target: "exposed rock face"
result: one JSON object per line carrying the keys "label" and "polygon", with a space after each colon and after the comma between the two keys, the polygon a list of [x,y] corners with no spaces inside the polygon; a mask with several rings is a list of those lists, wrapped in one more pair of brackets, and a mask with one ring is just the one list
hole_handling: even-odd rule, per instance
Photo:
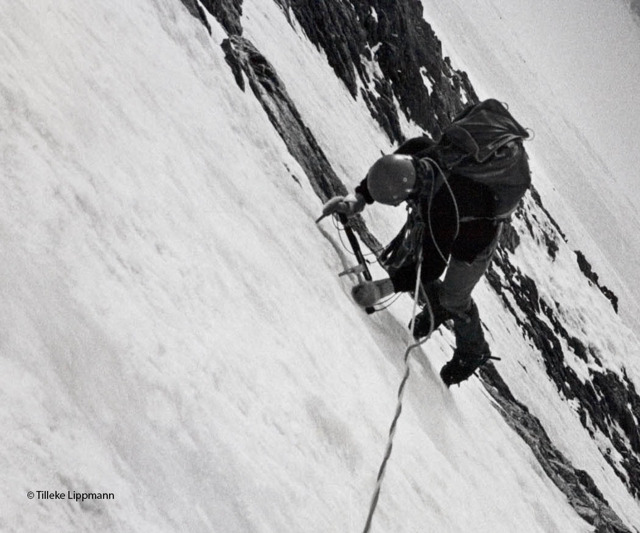
{"label": "exposed rock face", "polygon": [[[640,431],[638,427],[640,398],[631,382],[626,375],[618,375],[604,368],[601,358],[585,341],[571,335],[563,325],[563,313],[560,303],[553,301],[548,301],[541,297],[534,281],[511,263],[508,255],[514,251],[503,245],[498,252],[487,277],[494,290],[502,296],[505,307],[510,310],[526,337],[530,339],[542,355],[548,376],[555,383],[560,394],[567,400],[573,401],[583,426],[594,437],[596,432],[610,443],[606,446],[601,445],[601,452],[617,474],[625,483],[633,495],[640,497],[639,457]],[[558,250],[556,242],[564,238],[559,232],[557,225],[542,206],[540,198],[534,191],[532,195],[535,204],[541,208],[537,211],[548,220],[533,220],[533,213],[520,209],[515,216],[523,221],[526,228],[536,240],[547,243],[548,254],[554,259]],[[582,380],[569,364],[563,346],[567,346],[570,352],[589,365],[589,380]]]}
{"label": "exposed rock face", "polygon": [[[348,191],[334,171],[313,135],[305,124],[273,67],[259,51],[246,39],[238,35],[233,35],[221,43],[228,62],[240,87],[245,90],[245,77],[254,94],[260,102],[274,127],[285,142],[288,149],[305,171],[316,193],[323,202],[336,195],[345,195]],[[367,229],[359,216],[351,223],[370,249],[381,249],[381,244]]]}
{"label": "exposed rock face", "polygon": [[271,122],[285,141],[290,152],[301,164],[307,174],[314,177],[313,185],[318,195],[324,200],[336,194],[346,194],[346,188],[338,178],[312,134],[303,122],[295,106],[290,99],[282,82],[272,66],[250,41],[234,34],[222,43],[226,58],[234,73],[236,80],[241,88],[245,88],[245,77],[254,94],[261,103]]}
{"label": "exposed rock face", "polygon": [[513,397],[511,392],[492,364],[486,364],[480,371],[485,387],[500,408],[505,419],[509,424],[531,448],[545,472],[564,493],[578,514],[587,522],[595,527],[595,531],[605,533],[630,533],[629,529],[624,525],[613,511],[587,472],[573,468],[568,460],[555,447],[537,418],[530,413],[526,406]]}
{"label": "exposed rock face", "polygon": [[[424,20],[422,5],[418,0],[395,1],[389,0],[362,0],[351,2],[338,2],[334,0],[275,0],[290,20],[293,15],[311,41],[323,50],[336,74],[344,83],[354,98],[360,95],[391,140],[396,141],[404,140],[399,121],[396,100],[403,112],[432,136],[438,136],[445,125],[469,103],[477,102],[478,98],[466,74],[452,68],[449,58],[443,57],[441,44],[429,24]],[[200,5],[218,20],[230,36],[241,36],[242,0],[181,0],[191,13],[206,24]]]}
{"label": "exposed rock face", "polygon": [[[472,103],[478,100],[466,74],[453,69],[448,58],[443,58],[441,44],[424,18],[420,1],[362,0],[350,2],[337,2],[333,0],[276,0],[287,13],[293,14],[311,41],[324,50],[333,69],[355,98],[360,93],[374,116],[392,141],[401,141],[405,139],[400,127],[395,99],[403,112],[432,136],[439,136],[442,126],[448,124],[451,118],[463,109],[463,98]],[[383,76],[378,76],[371,67],[372,62],[376,63]]]}
{"label": "exposed rock face", "polygon": [[[201,5],[220,23],[229,35],[242,35],[241,17],[242,13],[242,0],[200,0]],[[198,3],[198,0],[182,0],[183,2],[193,1]]]}
{"label": "exposed rock face", "polygon": [[594,285],[598,287],[603,294],[610,300],[612,305],[616,312],[618,312],[618,298],[612,291],[605,286],[602,286],[599,282],[599,276],[593,271],[591,266],[582,252],[576,251],[575,253],[577,257],[578,265],[583,273]]}
{"label": "exposed rock face", "polygon": [[205,14],[197,0],[181,0],[191,15],[199,19],[207,29],[207,30],[211,35],[211,28],[206,18]]}
{"label": "exposed rock face", "polygon": [[[402,112],[435,137],[468,102],[477,102],[477,97],[466,75],[452,68],[447,58],[443,58],[440,43],[423,17],[419,0],[274,0],[293,24],[293,17],[313,42],[324,50],[332,67],[354,98],[363,98],[371,113],[392,140],[404,140],[398,113]],[[523,333],[542,354],[547,374],[564,398],[573,401],[583,426],[593,435],[597,432],[601,442],[610,442],[600,451],[635,497],[640,497],[640,431],[640,398],[629,379],[604,368],[600,356],[584,341],[570,334],[564,326],[561,305],[542,297],[534,281],[512,263],[510,257],[518,248],[522,237],[512,224],[508,224],[503,232],[501,245],[487,277],[492,287],[502,297],[506,312],[512,312]],[[201,4],[219,21],[229,35],[222,44],[226,59],[238,85],[243,91],[250,88],[292,154],[304,170],[314,189],[323,202],[335,194],[346,194],[346,189],[297,111],[276,71],[255,46],[241,35],[242,0],[202,0]],[[629,531],[611,509],[587,472],[575,469],[553,445],[542,425],[512,393],[493,365],[488,364],[479,374],[507,422],[531,448],[548,476],[567,496],[577,513],[599,532],[623,533]],[[543,205],[534,188],[530,195],[534,206],[519,209],[514,216],[554,260],[567,239]],[[617,307],[617,297],[598,284],[598,278],[580,252],[576,252],[581,271]],[[380,250],[380,244],[359,217],[353,223],[363,242],[372,250]],[[589,365],[589,379],[583,381],[567,362],[565,349]],[[206,18],[196,0],[181,0],[192,14],[206,25]]]}

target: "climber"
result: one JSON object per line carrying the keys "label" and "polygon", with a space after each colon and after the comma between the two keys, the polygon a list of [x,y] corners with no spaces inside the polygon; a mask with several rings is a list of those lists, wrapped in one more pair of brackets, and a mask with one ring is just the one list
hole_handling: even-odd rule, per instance
{"label": "climber", "polygon": [[408,220],[400,232],[382,252],[378,259],[389,275],[386,279],[361,282],[353,288],[352,295],[358,306],[367,307],[396,292],[411,292],[415,290],[419,257],[422,263],[420,293],[412,295],[422,304],[428,300],[432,316],[427,306],[418,314],[412,327],[416,340],[425,337],[451,318],[457,345],[452,358],[442,369],[440,375],[447,387],[465,380],[492,357],[485,339],[477,306],[470,293],[486,271],[495,252],[504,223],[515,210],[531,182],[527,158],[522,142],[529,135],[497,100],[487,100],[470,108],[454,119],[437,144],[425,136],[411,139],[400,146],[394,153],[378,159],[352,194],[331,199],[327,204],[332,212],[355,216],[373,202],[394,206],[407,203]]}

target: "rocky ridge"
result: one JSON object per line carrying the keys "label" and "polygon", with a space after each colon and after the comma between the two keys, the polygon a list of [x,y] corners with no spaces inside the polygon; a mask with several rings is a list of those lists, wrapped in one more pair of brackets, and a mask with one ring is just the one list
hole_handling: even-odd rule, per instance
{"label": "rocky ridge", "polygon": [[[540,294],[535,282],[509,260],[515,250],[511,239],[500,247],[487,275],[489,282],[519,325],[525,337],[529,339],[542,355],[547,374],[565,400],[571,401],[583,427],[600,443],[600,452],[635,497],[640,497],[640,446],[640,431],[638,425],[640,418],[640,399],[634,386],[625,373],[618,374],[605,367],[602,360],[607,357],[598,351],[588,340],[571,334],[564,325],[562,304]],[[519,209],[514,215],[519,227],[524,228],[534,240],[545,245],[550,258],[554,260],[559,249],[559,243],[566,240],[556,223],[542,206],[541,199],[534,189],[527,200],[528,205]],[[593,284],[594,274],[584,255],[578,252],[578,268],[587,279],[589,284]],[[571,356],[581,360],[588,369],[589,380],[579,376],[570,363]],[[615,294],[596,285],[617,311]]]}

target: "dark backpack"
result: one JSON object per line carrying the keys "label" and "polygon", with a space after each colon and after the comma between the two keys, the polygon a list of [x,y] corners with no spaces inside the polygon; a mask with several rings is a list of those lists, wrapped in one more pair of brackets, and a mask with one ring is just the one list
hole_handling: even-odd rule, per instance
{"label": "dark backpack", "polygon": [[510,216],[531,184],[531,179],[526,154],[521,142],[529,137],[529,133],[515,120],[503,104],[496,100],[490,99],[472,106],[456,117],[450,125],[445,129],[439,142],[429,150],[430,156],[439,164],[446,175],[458,175],[482,184],[490,190],[495,201],[494,210],[488,218],[504,219]]}
{"label": "dark backpack", "polygon": [[[436,144],[425,137],[414,138],[403,144],[396,152],[413,155],[418,158],[429,158],[437,163],[447,178],[457,175],[482,184],[490,190],[494,201],[492,211],[482,218],[501,220],[508,219],[531,184],[531,178],[526,153],[521,143],[530,134],[515,120],[503,104],[496,100],[489,99],[468,108],[454,119],[452,123],[444,130],[441,138]],[[415,263],[425,225],[418,209],[412,207],[409,211],[407,221],[399,233],[380,254],[379,261],[391,273]],[[460,222],[473,219],[462,217]]]}

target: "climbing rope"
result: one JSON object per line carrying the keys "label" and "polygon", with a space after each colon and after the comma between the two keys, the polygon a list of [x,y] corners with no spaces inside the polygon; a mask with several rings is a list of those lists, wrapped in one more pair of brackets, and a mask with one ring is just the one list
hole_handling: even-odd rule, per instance
{"label": "climbing rope", "polygon": [[412,326],[411,331],[412,339],[415,329],[415,321],[418,302],[418,295],[420,291],[425,301],[425,306],[430,316],[431,327],[427,336],[421,340],[415,343],[409,344],[404,355],[404,374],[399,387],[397,395],[397,403],[394,417],[390,426],[387,444],[384,456],[378,472],[376,483],[371,501],[370,507],[363,533],[368,533],[370,529],[379,498],[383,479],[386,471],[386,467],[392,451],[394,438],[398,421],[402,410],[404,391],[410,375],[409,357],[412,350],[424,343],[429,338],[433,331],[434,318],[433,311],[424,291],[421,282],[422,260],[422,250],[420,250],[419,257],[412,315]]}
{"label": "climbing rope", "polygon": [[[412,351],[428,340],[433,332],[435,320],[432,307],[421,282],[422,267],[423,263],[422,246],[420,245],[417,264],[417,272],[411,324],[411,336],[414,338],[418,302],[421,296],[425,303],[425,309],[429,312],[430,322],[430,328],[428,333],[422,340],[408,345],[404,354],[404,373],[397,392],[397,401],[395,413],[390,426],[386,448],[378,473],[365,526],[362,533],[369,533],[373,518],[376,510],[387,465],[392,452],[395,434],[403,406],[403,399],[406,385],[410,376],[410,355]],[[438,253],[444,262],[448,264],[448,259],[442,251],[434,235],[431,220],[431,206],[435,191],[435,178],[431,183],[431,193],[429,199],[427,212],[428,226],[433,243]],[[456,199],[450,184],[438,164],[431,161],[442,178],[452,199],[455,212],[456,229],[454,239],[458,236],[460,218]],[[360,250],[352,243],[352,253],[358,257],[358,261],[365,269],[368,262]],[[342,229],[338,225],[335,219],[334,224],[339,231],[340,240],[344,248],[347,248],[342,240],[341,232],[346,230],[346,216],[338,216],[338,220],[342,223]],[[382,309],[367,308],[368,313],[388,308],[398,298],[391,298],[382,302]],[[373,254],[376,258],[378,254]]]}
{"label": "climbing rope", "polygon": [[[460,217],[458,205],[454,192],[446,176],[438,164],[433,160],[429,159],[429,161],[436,170],[446,186],[450,195],[454,207],[456,226],[453,239],[455,242],[460,230]],[[434,178],[431,182],[431,193],[429,199],[427,211],[427,222],[432,241],[438,253],[445,264],[448,264],[448,258],[442,251],[435,237],[432,225],[431,212],[432,202],[436,192],[435,187],[436,180]]]}
{"label": "climbing rope", "polygon": [[[421,276],[423,259],[422,254],[422,248],[419,250],[418,263],[411,327],[412,338],[414,337],[416,318],[416,312],[419,298],[421,294],[430,318],[430,329],[428,333],[422,340],[408,345],[404,355],[404,374],[398,388],[396,410],[389,431],[387,444],[381,465],[379,469],[369,511],[363,533],[369,533],[375,511],[377,506],[386,468],[392,452],[393,444],[398,421],[402,411],[405,388],[410,375],[410,356],[411,352],[429,339],[432,334],[435,320],[432,307],[421,283]],[[448,260],[436,241],[431,222],[431,205],[435,191],[435,178],[432,182],[432,188],[427,211],[428,226],[434,246],[444,262],[448,264]],[[437,163],[432,162],[443,180],[453,201],[456,224],[454,240],[459,232],[459,213],[456,199],[452,189],[445,175]]]}

